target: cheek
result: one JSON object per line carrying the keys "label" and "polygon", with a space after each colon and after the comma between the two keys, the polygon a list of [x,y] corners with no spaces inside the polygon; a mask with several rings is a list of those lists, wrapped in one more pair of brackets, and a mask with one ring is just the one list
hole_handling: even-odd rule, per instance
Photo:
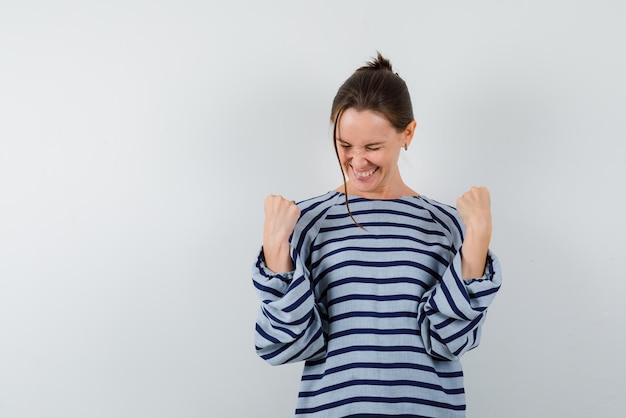
{"label": "cheek", "polygon": [[347,163],[345,162],[349,159],[349,155],[345,150],[339,149],[338,149],[337,154],[339,159],[342,164]]}

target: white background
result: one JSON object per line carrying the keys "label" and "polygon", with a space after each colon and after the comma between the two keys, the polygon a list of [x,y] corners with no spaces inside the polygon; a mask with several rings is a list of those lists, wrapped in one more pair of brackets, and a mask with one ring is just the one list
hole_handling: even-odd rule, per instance
{"label": "white background", "polygon": [[464,357],[469,418],[614,417],[623,415],[626,365],[624,249],[624,179],[626,175],[626,7],[622,1],[310,1],[0,1],[0,416],[4,418],[137,417],[292,417],[301,365],[271,367],[255,356],[252,337],[258,304],[249,273],[261,241],[263,197],[270,192],[298,200],[324,193],[341,183],[328,129],[330,105],[338,86],[378,50],[389,57],[410,88],[419,126],[413,145],[399,161],[406,182],[420,193],[449,204],[473,184],[491,188],[495,226],[492,247],[503,264],[504,284],[491,309],[480,347]]}

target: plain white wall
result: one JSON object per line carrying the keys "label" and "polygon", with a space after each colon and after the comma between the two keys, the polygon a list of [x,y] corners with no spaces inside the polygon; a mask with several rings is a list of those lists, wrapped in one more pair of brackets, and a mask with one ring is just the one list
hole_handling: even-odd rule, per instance
{"label": "plain white wall", "polygon": [[328,191],[341,181],[330,141],[328,114],[336,88],[378,49],[389,57],[410,88],[419,125],[413,148],[402,154],[401,167],[406,181],[419,192],[449,204],[474,183],[491,187],[495,225],[492,249],[501,257],[505,282],[487,321],[481,347],[465,356],[469,418],[614,417],[623,413],[626,335],[624,293],[624,180],[626,172],[626,54],[626,6],[620,1],[450,1],[446,2],[302,1],[127,1],[109,2],[0,0],[0,416],[8,418],[47,417],[287,417],[293,414],[301,365],[270,367],[255,356],[252,338],[258,303],[250,279],[251,264],[261,243],[263,197],[270,192],[301,200]]}

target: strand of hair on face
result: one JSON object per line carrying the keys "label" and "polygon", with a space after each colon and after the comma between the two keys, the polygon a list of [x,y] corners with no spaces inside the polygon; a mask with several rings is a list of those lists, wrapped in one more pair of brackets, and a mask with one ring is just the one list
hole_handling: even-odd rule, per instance
{"label": "strand of hair on face", "polygon": [[355,225],[364,230],[367,230],[358,222],[357,222],[352,213],[349,206],[349,201],[347,187],[346,175],[344,172],[343,166],[340,159],[337,146],[337,139],[336,135],[338,123],[340,117],[344,110],[340,110],[337,114],[333,128],[333,143],[336,155],[340,168],[342,174],[344,195],[346,207],[348,213]]}

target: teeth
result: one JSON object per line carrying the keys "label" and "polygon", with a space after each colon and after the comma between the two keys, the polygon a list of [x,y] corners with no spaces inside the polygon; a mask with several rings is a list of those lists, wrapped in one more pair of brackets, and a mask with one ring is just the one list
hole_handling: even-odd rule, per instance
{"label": "teeth", "polygon": [[357,172],[355,171],[356,176],[359,178],[365,178],[371,176],[376,170],[376,168],[366,172]]}

